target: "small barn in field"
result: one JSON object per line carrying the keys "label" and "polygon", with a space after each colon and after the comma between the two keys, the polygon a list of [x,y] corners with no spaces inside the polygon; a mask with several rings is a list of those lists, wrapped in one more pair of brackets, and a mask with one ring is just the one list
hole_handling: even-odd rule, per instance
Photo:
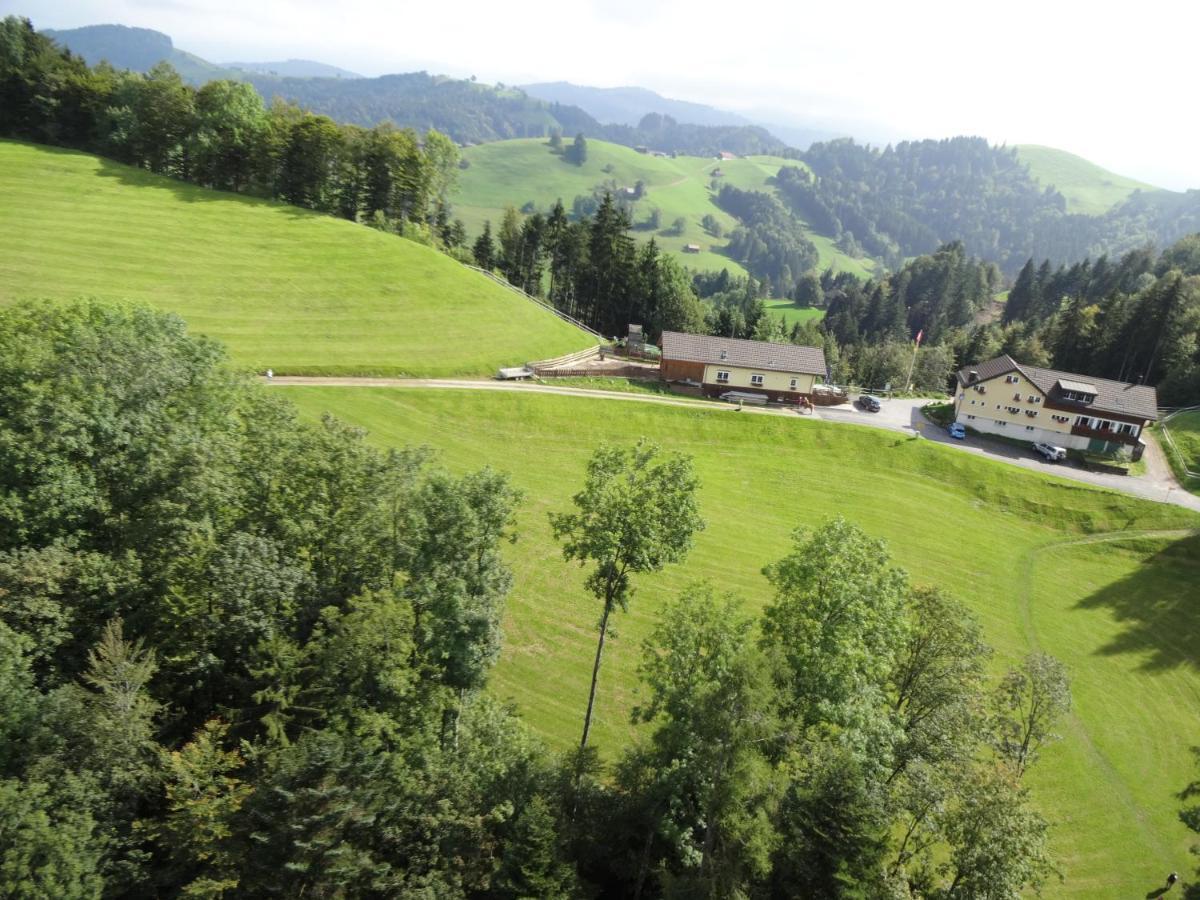
{"label": "small barn in field", "polygon": [[826,362],[822,348],[699,335],[665,331],[662,336],[661,378],[667,381],[683,381],[700,385],[705,396],[718,397],[731,391],[760,394],[772,401],[799,402],[802,398],[811,400],[814,385],[823,383],[826,373]]}

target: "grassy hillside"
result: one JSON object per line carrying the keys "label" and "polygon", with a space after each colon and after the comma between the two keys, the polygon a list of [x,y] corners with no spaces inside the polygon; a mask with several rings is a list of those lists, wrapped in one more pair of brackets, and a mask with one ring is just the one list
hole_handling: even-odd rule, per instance
{"label": "grassy hillside", "polygon": [[1177,793],[1194,775],[1190,747],[1200,729],[1200,539],[1184,531],[1200,524],[1195,514],[1039,475],[921,440],[871,429],[809,420],[545,395],[444,391],[295,388],[288,393],[312,417],[327,409],[368,428],[380,446],[429,443],[457,470],[489,464],[510,472],[527,497],[519,515],[520,539],[511,552],[517,578],[506,621],[506,646],[493,683],[498,694],[514,700],[529,723],[560,749],[579,739],[598,612],[585,598],[580,569],[563,563],[548,527],[547,512],[568,509],[592,448],[603,441],[632,441],[642,434],[694,455],[701,480],[701,509],[709,524],[686,563],[638,582],[630,613],[620,615],[604,663],[594,737],[610,758],[634,737],[627,715],[636,698],[635,664],[640,644],[663,601],[700,576],[743,595],[755,609],[770,598],[761,567],[786,553],[791,529],[840,513],[889,541],[895,557],[917,583],[939,583],[975,609],[996,652],[996,672],[1036,647],[1061,657],[1073,676],[1076,708],[1064,728],[1066,739],[1048,749],[1029,781],[1053,825],[1052,839],[1067,881],[1049,886],[1047,896],[1139,898],[1167,871],[1187,866],[1188,833],[1176,819]]}
{"label": "grassy hillside", "polygon": [[225,341],[235,364],[261,370],[272,366],[278,373],[427,375],[490,374],[499,366],[558,355],[588,346],[589,337],[542,309],[429,248],[355,224],[280,204],[201,189],[85,154],[11,142],[0,144],[0,302],[31,296],[57,298],[85,295],[141,301],[184,315],[193,330]]}
{"label": "grassy hillside", "polygon": [[1176,451],[1174,453],[1165,448],[1175,474],[1186,487],[1193,492],[1200,494],[1200,478],[1188,478],[1186,471],[1200,472],[1200,408],[1179,413],[1172,417],[1167,426]]}
{"label": "grassy hillside", "polygon": [[[784,165],[803,165],[795,161],[765,156],[723,161],[698,157],[658,158],[626,147],[597,140],[588,140],[588,160],[579,167],[552,153],[544,139],[526,139],[488,143],[466,149],[463,154],[470,167],[460,173],[459,189],[454,201],[454,214],[464,220],[471,236],[478,234],[487,219],[496,227],[507,204],[518,208],[531,201],[538,210],[546,210],[560,197],[569,210],[576,195],[590,196],[595,188],[612,179],[618,188],[632,187],[640,180],[646,183],[646,197],[634,203],[635,237],[644,241],[653,236],[662,248],[691,268],[745,274],[742,266],[722,253],[728,240],[713,238],[699,224],[706,214],[714,215],[728,234],[737,221],[715,205],[710,187],[713,169],[721,169],[723,180],[743,189],[771,191],[766,182]],[[810,233],[821,255],[820,266],[867,276],[869,263],[843,255],[829,240]],[[661,211],[661,228],[654,231],[644,226],[655,207]],[[688,223],[681,235],[669,230],[679,216]],[[690,243],[700,244],[701,253],[683,253],[683,246]]]}
{"label": "grassy hillside", "polygon": [[1156,187],[1110,172],[1083,158],[1059,149],[1035,145],[1019,145],[1017,149],[1019,158],[1028,165],[1032,175],[1044,184],[1056,187],[1066,197],[1068,212],[1092,215],[1100,215],[1124,200],[1136,190],[1159,191]]}

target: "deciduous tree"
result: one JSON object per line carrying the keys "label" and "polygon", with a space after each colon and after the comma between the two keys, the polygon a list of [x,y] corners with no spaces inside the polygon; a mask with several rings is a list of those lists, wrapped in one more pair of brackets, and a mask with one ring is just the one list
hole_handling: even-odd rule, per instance
{"label": "deciduous tree", "polygon": [[695,533],[704,527],[695,496],[698,484],[690,458],[679,454],[664,454],[658,446],[643,439],[633,448],[601,446],[589,461],[584,489],[573,498],[577,512],[549,514],[554,536],[563,543],[564,559],[595,566],[586,579],[587,588],[600,603],[599,634],[580,746],[587,745],[595,703],[596,689],[610,617],[617,610],[626,610],[633,593],[632,576],[659,570],[670,563],[682,560],[691,548]]}

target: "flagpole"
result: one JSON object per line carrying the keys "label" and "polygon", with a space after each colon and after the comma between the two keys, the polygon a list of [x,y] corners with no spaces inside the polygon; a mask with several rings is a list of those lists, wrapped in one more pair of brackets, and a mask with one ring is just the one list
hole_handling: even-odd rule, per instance
{"label": "flagpole", "polygon": [[913,384],[911,380],[915,366],[915,362],[923,334],[923,329],[919,331],[914,343],[914,349],[906,382],[907,387],[906,390],[911,392],[913,389]]}

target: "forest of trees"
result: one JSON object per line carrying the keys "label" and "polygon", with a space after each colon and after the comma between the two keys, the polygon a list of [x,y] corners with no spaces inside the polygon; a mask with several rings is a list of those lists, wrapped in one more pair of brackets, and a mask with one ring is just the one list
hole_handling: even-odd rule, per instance
{"label": "forest of trees", "polygon": [[780,193],[816,230],[840,240],[846,233],[870,255],[896,268],[905,257],[931,252],[946,241],[960,240],[971,254],[996,263],[1010,275],[1030,256],[1042,255],[1062,264],[1105,253],[1120,254],[1151,243],[1162,247],[1200,228],[1200,194],[1138,193],[1103,216],[1069,215],[1063,195],[1036,182],[1013,148],[993,147],[980,137],[905,142],[879,150],[847,139],[815,144],[801,156],[812,172],[792,166],[782,168],[775,183]]}
{"label": "forest of trees", "polygon": [[730,233],[726,252],[732,258],[743,264],[754,277],[767,283],[777,295],[786,296],[794,291],[798,278],[815,267],[819,258],[817,248],[804,234],[802,226],[774,195],[758,191],[743,190],[724,183],[714,199],[719,207],[739,219],[741,224]]}
{"label": "forest of trees", "polygon": [[837,360],[844,377],[869,385],[896,384],[909,365],[915,336],[924,333],[916,370],[934,378],[920,387],[932,390],[939,379],[944,386],[951,370],[1007,353],[1021,362],[1095,376],[1156,385],[1162,406],[1182,406],[1200,402],[1200,236],[1185,237],[1159,255],[1147,247],[1112,261],[1105,257],[1054,268],[1049,261],[1028,261],[1018,274],[1001,313],[995,315],[989,308],[1002,283],[995,265],[969,257],[958,242],[911,261],[891,276],[865,283],[849,275],[822,274],[817,288],[827,311],[822,325],[828,355]]}
{"label": "forest of trees", "polygon": [[[494,898],[657,897],[1015,897],[1053,875],[1044,822],[1021,782],[1071,701],[1066,675],[1054,659],[1036,654],[992,682],[978,624],[962,604],[932,587],[914,584],[890,562],[886,545],[841,519],[796,534],[792,551],[765,571],[774,594],[757,627],[736,598],[697,583],[667,605],[644,647],[638,741],[599,756],[594,742],[557,757],[485,689],[503,640],[499,625],[512,578],[503,554],[521,493],[494,470],[449,475],[424,450],[378,451],[335,419],[305,425],[281,395],[230,373],[216,344],[187,334],[179,318],[143,308],[86,302],[19,304],[0,310],[0,695],[0,895],[75,898],[154,896]],[[609,618],[624,615],[638,576],[685,557],[703,520],[690,459],[646,444],[596,451],[574,505],[551,516],[566,558],[589,567],[588,588]],[[595,619],[581,597],[580,628]]]}
{"label": "forest of trees", "polygon": [[609,194],[604,195],[593,217],[571,220],[560,200],[548,214],[535,213],[524,218],[510,206],[494,235],[489,221],[471,249],[476,263],[482,268],[500,272],[508,281],[534,296],[545,296],[554,306],[607,336],[624,336],[630,323],[643,324],[647,333],[656,337],[664,330],[702,332],[704,324],[703,311],[686,273],[673,258],[660,252],[653,239],[639,248],[629,234],[630,220]]}
{"label": "forest of trees", "polygon": [[91,67],[36,32],[28,21],[10,17],[0,20],[0,135],[96,152],[125,163],[208,187],[276,198],[295,204],[452,246],[466,237],[462,227],[448,220],[448,196],[457,175],[458,151],[452,140],[434,130],[421,135],[385,124],[369,129],[345,125],[277,101],[268,109],[249,83],[214,80],[197,89],[184,82],[168,64],[156,65],[147,75],[117,70],[105,65]]}
{"label": "forest of trees", "polygon": [[[1106,256],[1054,269],[1047,260],[1038,265],[1031,258],[1019,272],[1005,306],[1002,324],[1021,329],[1042,347],[1044,360],[1056,368],[1124,381],[1157,385],[1162,405],[1189,405],[1200,401],[1200,233],[1181,240],[1157,256],[1150,248],[1132,251],[1113,263]],[[987,353],[999,330],[995,325],[974,338],[977,353]]]}

